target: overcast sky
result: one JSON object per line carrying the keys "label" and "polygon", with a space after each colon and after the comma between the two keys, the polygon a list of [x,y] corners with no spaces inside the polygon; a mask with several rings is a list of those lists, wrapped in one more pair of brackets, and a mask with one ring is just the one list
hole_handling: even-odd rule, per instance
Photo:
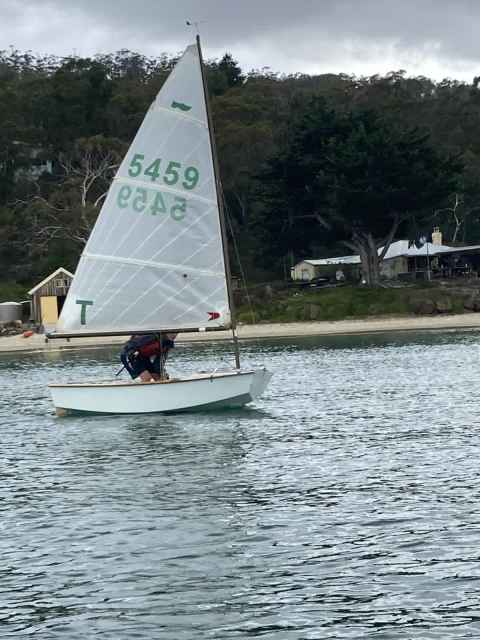
{"label": "overcast sky", "polygon": [[231,52],[244,71],[268,67],[273,71],[287,73],[324,73],[328,72],[367,75],[403,69],[410,75],[425,75],[438,80],[447,77],[469,81],[480,72],[480,0],[0,0],[0,50],[11,46],[40,53],[91,55],[98,52],[112,52],[124,47],[153,57],[164,52],[174,54],[180,52],[192,39],[193,32],[185,24],[186,19],[198,21],[206,58],[220,57],[226,51]]}

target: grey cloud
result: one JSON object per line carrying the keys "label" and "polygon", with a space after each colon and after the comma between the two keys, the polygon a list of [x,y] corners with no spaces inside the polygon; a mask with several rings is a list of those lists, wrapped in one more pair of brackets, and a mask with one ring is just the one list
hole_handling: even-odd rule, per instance
{"label": "grey cloud", "polygon": [[470,75],[480,61],[476,30],[480,15],[480,3],[471,0],[288,0],[138,0],[1,0],[0,5],[0,48],[10,44],[43,52],[70,53],[75,49],[82,55],[127,47],[153,56],[163,52],[176,53],[182,50],[192,34],[185,25],[185,19],[199,20],[207,56],[217,56],[229,49],[245,69],[269,66],[274,70],[289,72],[314,72],[337,71],[367,73],[403,67],[414,73],[426,73],[433,69],[436,75]]}

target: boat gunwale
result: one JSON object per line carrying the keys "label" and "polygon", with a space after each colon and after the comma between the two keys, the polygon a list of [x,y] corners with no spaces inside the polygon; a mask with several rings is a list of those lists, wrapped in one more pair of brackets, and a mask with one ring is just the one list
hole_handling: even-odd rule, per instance
{"label": "boat gunwale", "polygon": [[122,387],[134,386],[140,388],[147,386],[153,386],[161,384],[173,384],[225,378],[235,376],[242,376],[255,374],[259,371],[267,371],[266,368],[256,370],[240,371],[235,370],[227,372],[216,372],[201,374],[194,377],[184,378],[176,378],[165,380],[143,382],[127,381],[98,382],[72,383],[49,383],[48,388],[91,388]]}

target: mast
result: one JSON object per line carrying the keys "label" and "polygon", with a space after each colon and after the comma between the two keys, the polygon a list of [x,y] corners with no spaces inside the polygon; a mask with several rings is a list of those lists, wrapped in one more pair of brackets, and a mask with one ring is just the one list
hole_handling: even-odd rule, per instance
{"label": "mast", "polygon": [[209,137],[213,160],[213,165],[216,188],[216,193],[219,215],[222,245],[226,276],[226,281],[228,298],[231,316],[231,326],[233,339],[235,358],[235,367],[240,370],[240,357],[238,339],[236,331],[236,317],[232,289],[231,274],[231,270],[229,257],[224,205],[223,200],[223,193],[220,178],[219,166],[213,128],[208,91],[203,60],[200,41],[200,37],[197,33],[196,41],[199,57],[207,117]]}

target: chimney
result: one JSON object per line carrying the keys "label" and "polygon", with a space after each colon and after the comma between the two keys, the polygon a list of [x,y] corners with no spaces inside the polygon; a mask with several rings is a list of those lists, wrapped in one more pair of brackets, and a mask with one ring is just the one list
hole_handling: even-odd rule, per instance
{"label": "chimney", "polygon": [[432,244],[435,245],[442,245],[442,233],[439,228],[440,227],[434,227],[432,234]]}

